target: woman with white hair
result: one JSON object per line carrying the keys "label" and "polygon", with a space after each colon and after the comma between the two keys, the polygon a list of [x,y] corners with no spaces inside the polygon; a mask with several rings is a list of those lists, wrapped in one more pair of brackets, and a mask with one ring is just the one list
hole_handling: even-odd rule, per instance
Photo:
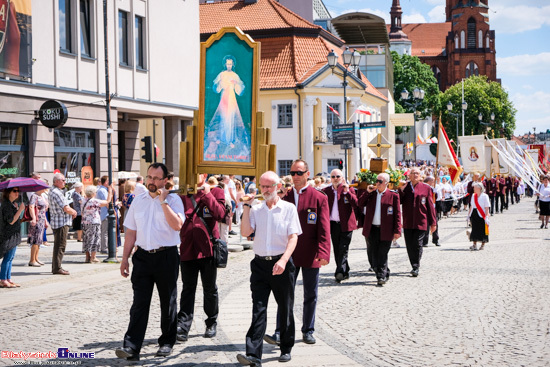
{"label": "woman with white hair", "polygon": [[470,210],[468,216],[470,220],[472,227],[471,233],[467,231],[470,241],[474,243],[470,248],[470,250],[475,251],[477,250],[477,242],[482,242],[479,250],[483,250],[485,245],[489,240],[488,236],[489,234],[488,228],[489,224],[489,220],[488,215],[490,211],[490,201],[488,195],[484,193],[484,187],[482,183],[476,182],[472,185],[474,192],[471,201]]}
{"label": "woman with white hair", "polygon": [[87,186],[85,190],[85,200],[83,201],[81,210],[82,216],[83,240],[83,246],[86,253],[86,263],[99,263],[99,261],[96,257],[96,252],[100,249],[101,235],[101,229],[100,208],[108,206],[112,199],[114,188],[114,183],[109,187],[107,200],[100,200],[95,198],[97,191],[97,187],[93,185]]}

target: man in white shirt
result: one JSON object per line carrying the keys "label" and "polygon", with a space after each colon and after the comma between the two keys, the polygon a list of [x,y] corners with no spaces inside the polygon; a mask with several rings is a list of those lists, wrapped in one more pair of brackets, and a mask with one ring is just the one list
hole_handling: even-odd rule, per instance
{"label": "man in white shirt", "polygon": [[142,176],[138,176],[136,179],[136,186],[134,190],[134,194],[137,198],[137,196],[148,191],[144,184],[143,183],[143,178]]}
{"label": "man in white shirt", "polygon": [[152,294],[155,283],[159,294],[161,309],[161,326],[162,334],[158,340],[160,347],[157,352],[157,356],[167,356],[172,353],[172,348],[176,341],[177,327],[177,282],[180,262],[177,248],[180,243],[179,232],[185,219],[182,199],[165,189],[168,171],[163,163],[154,163],[149,166],[147,173],[147,182],[148,194],[135,197],[124,221],[125,230],[125,243],[120,269],[122,277],[129,277],[129,258],[135,245],[137,249],[132,256],[133,269],[131,278],[134,294],[128,329],[124,337],[123,347],[116,349],[117,357],[134,361],[139,360],[139,355],[146,331]]}
{"label": "man in white shirt", "polygon": [[254,232],[254,247],[255,257],[251,262],[251,286],[253,306],[252,322],[246,336],[246,355],[238,354],[237,359],[241,365],[261,366],[263,339],[266,329],[267,316],[266,307],[271,292],[273,292],[278,305],[280,316],[280,343],[281,355],[278,362],[286,362],[291,360],[291,350],[294,344],[295,334],[295,326],[293,313],[294,297],[294,281],[295,267],[291,257],[296,247],[298,235],[302,233],[296,206],[279,198],[277,191],[282,187],[279,178],[275,172],[269,171],[260,176],[260,188],[265,202],[252,207],[245,202],[241,226],[242,236],[249,236]]}

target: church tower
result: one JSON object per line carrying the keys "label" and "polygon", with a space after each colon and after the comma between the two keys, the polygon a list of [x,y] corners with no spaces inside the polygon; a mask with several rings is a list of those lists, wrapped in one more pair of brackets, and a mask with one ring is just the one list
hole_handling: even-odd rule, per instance
{"label": "church tower", "polygon": [[405,54],[411,55],[412,47],[412,43],[402,29],[402,11],[399,0],[393,0],[392,7],[390,12],[391,20],[391,24],[389,36],[390,42],[390,50],[395,51],[400,55]]}
{"label": "church tower", "polygon": [[448,83],[453,84],[472,75],[486,75],[490,81],[497,81],[496,74],[495,43],[495,32],[490,29],[488,0],[446,0],[446,13],[447,19],[452,25],[446,41],[449,52],[449,76]]}

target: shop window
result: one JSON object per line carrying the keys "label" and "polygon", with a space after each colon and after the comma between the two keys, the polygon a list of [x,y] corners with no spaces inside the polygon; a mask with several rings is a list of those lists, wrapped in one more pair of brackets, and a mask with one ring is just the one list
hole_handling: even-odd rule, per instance
{"label": "shop window", "polygon": [[68,186],[76,182],[81,181],[81,171],[83,167],[88,167],[95,168],[95,130],[65,128],[54,130],[54,169],[58,170],[66,176]]}
{"label": "shop window", "polygon": [[27,135],[27,131],[26,127],[6,124],[0,124],[0,182],[17,177],[28,176],[28,156]]}

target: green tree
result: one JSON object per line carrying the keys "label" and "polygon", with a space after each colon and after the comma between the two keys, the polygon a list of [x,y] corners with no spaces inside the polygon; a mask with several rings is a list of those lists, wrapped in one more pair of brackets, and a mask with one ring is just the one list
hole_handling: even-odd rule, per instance
{"label": "green tree", "polygon": [[440,103],[439,98],[440,93],[437,81],[429,65],[422,63],[418,57],[407,55],[400,55],[392,50],[392,55],[394,70],[394,89],[393,94],[396,105],[396,113],[402,112],[414,112],[413,108],[405,104],[401,97],[401,93],[405,88],[409,93],[409,102],[411,102],[412,95],[414,88],[419,88],[425,90],[425,95],[424,99],[417,109],[420,113],[420,118],[425,118],[431,116],[434,110],[439,107]]}
{"label": "green tree", "polygon": [[[490,138],[503,137],[510,139],[515,129],[516,117],[516,110],[509,98],[508,94],[498,82],[488,82],[486,76],[473,76],[464,80],[464,99],[467,103],[467,108],[464,119],[465,129],[464,127],[465,135],[477,135],[487,133]],[[462,87],[460,82],[447,89],[440,97],[440,105],[434,110],[434,114],[441,117],[442,122],[450,139],[456,139],[456,118],[448,113],[447,105],[450,101],[453,106],[453,113],[461,114],[462,94]],[[479,120],[478,116],[481,112],[482,118],[482,122],[491,124],[488,126],[482,125]],[[461,117],[459,117],[459,135],[462,135],[462,126]],[[494,121],[491,121],[491,114],[494,113]]]}

